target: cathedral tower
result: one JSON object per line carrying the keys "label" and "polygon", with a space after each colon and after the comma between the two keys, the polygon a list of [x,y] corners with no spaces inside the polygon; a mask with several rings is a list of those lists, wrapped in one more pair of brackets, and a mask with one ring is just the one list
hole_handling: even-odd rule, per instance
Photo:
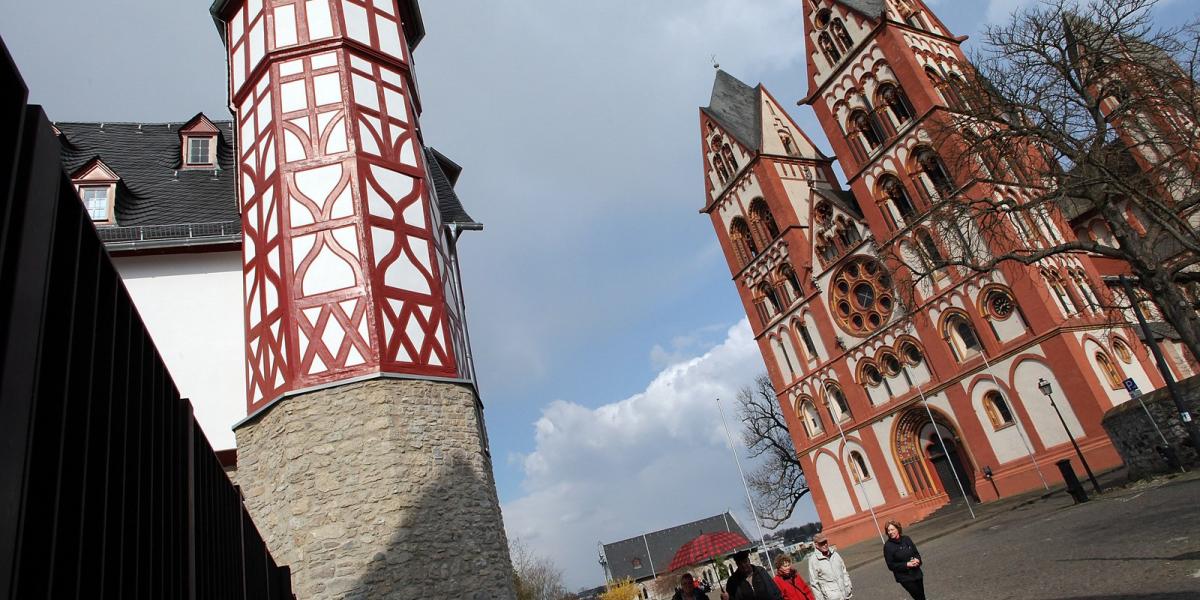
{"label": "cathedral tower", "polygon": [[412,69],[412,51],[425,32],[416,0],[218,0],[211,9],[228,48],[231,105],[236,115],[239,195],[243,220],[248,418],[236,427],[240,456],[237,477],[252,513],[276,558],[293,568],[295,589],[301,598],[366,597],[512,598],[511,570],[487,448],[481,404],[470,364],[454,251],[458,231],[479,226],[466,216],[452,190],[459,167],[425,145],[418,122],[421,105]]}
{"label": "cathedral tower", "polygon": [[[711,216],[797,448],[824,528],[844,544],[877,535],[886,517],[911,522],[962,496],[985,501],[1041,486],[1038,469],[1050,480],[1054,461],[1074,455],[1062,422],[1037,386],[1040,379],[1050,382],[1065,423],[1096,470],[1120,463],[1099,421],[1105,410],[1128,399],[1120,383],[1129,376],[1145,390],[1163,385],[1144,348],[1126,328],[1112,328],[1096,297],[1100,276],[1092,260],[1081,256],[1053,257],[1032,268],[1008,263],[983,275],[952,264],[952,257],[995,252],[970,220],[951,227],[930,221],[930,208],[943,200],[1001,195],[1023,204],[1036,164],[1010,159],[976,159],[938,137],[938,121],[966,101],[956,88],[969,68],[956,37],[919,0],[803,0],[809,91],[803,102],[812,106],[844,173],[850,191],[841,191],[831,165],[761,87],[751,88],[718,71],[710,106],[700,109],[707,196],[704,211]],[[1031,247],[1073,235],[1060,215],[1046,209],[1012,220],[1009,238]]]}

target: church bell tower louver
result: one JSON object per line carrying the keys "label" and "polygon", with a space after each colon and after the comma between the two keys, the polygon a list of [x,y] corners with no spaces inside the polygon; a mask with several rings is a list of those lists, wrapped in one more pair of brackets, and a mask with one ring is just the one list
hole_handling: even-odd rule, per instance
{"label": "church bell tower louver", "polygon": [[294,588],[300,598],[423,596],[469,598],[512,598],[511,569],[488,453],[481,406],[469,359],[451,228],[478,227],[458,208],[444,170],[458,167],[424,145],[418,122],[421,106],[412,70],[412,50],[425,34],[416,0],[218,0],[211,8],[228,51],[231,105],[235,113],[243,235],[248,418],[236,427],[239,447],[238,484],[273,553],[294,570]]}

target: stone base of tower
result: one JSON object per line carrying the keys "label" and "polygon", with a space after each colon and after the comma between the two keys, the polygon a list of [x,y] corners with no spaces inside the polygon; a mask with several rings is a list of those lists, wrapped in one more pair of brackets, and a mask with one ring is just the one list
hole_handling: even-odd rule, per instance
{"label": "stone base of tower", "polygon": [[467,385],[419,380],[380,379],[311,392],[286,399],[236,430],[240,461],[236,476],[251,514],[278,563],[291,566],[295,595],[301,600],[335,598],[425,598],[514,599],[511,565],[490,463],[482,452],[481,425],[476,415],[474,393]]}

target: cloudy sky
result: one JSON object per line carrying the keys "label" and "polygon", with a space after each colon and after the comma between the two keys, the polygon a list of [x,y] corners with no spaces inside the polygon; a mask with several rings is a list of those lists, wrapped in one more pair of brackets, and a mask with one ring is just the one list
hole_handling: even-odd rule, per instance
{"label": "cloudy sky", "polygon": [[[507,530],[556,560],[573,588],[601,583],[595,545],[732,509],[748,530],[752,527],[713,399],[730,399],[763,368],[710,224],[698,211],[703,201],[697,107],[708,103],[714,55],[724,69],[751,84],[762,82],[787,106],[804,95],[800,0],[425,0],[422,4],[428,35],[416,54],[427,141],[465,166],[458,193],[486,231],[466,234],[461,249],[469,313]],[[204,0],[0,0],[0,32],[31,87],[32,96],[55,120],[177,121],[199,112],[226,119],[224,58]],[[958,34],[975,35],[986,22],[1000,20],[1025,0],[942,0],[931,4]],[[1163,20],[1193,17],[1191,3],[1173,0],[1162,7]],[[828,152],[811,111],[794,107],[793,115]],[[807,503],[797,520],[816,518]]]}

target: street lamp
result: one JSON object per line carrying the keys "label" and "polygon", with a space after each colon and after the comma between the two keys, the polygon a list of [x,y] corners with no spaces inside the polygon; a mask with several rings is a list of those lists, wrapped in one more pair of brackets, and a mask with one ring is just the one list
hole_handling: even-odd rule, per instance
{"label": "street lamp", "polygon": [[1052,384],[1043,378],[1039,378],[1038,385],[1039,390],[1048,398],[1051,405],[1054,409],[1064,428],[1070,441],[1082,464],[1097,494],[1103,493],[1101,488],[1074,437],[1066,423],[1052,396]]}

